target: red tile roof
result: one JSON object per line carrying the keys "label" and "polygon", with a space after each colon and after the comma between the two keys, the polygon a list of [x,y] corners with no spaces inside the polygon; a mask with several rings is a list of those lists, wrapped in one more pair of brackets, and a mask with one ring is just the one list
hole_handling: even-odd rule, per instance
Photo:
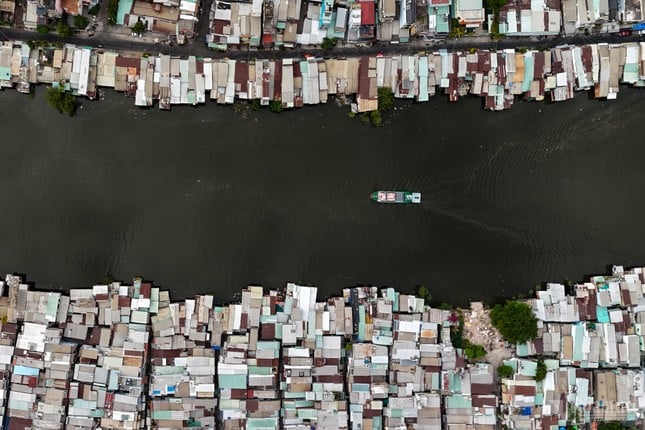
{"label": "red tile roof", "polygon": [[360,2],[361,8],[361,25],[375,25],[375,3],[371,0],[370,0]]}

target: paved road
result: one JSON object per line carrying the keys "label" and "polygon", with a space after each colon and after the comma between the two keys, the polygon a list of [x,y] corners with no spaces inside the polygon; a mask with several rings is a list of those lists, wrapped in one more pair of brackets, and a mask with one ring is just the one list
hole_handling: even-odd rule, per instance
{"label": "paved road", "polygon": [[324,57],[339,57],[375,54],[381,52],[385,54],[402,54],[430,50],[446,49],[450,51],[473,48],[484,49],[499,49],[525,47],[530,48],[544,47],[549,48],[564,44],[614,43],[643,40],[642,36],[635,35],[623,37],[615,35],[606,35],[563,37],[545,39],[508,37],[496,42],[482,38],[465,37],[460,39],[446,39],[435,42],[417,42],[406,44],[378,44],[368,47],[337,47],[330,51],[300,48],[279,50],[232,50],[220,52],[209,49],[204,43],[202,36],[182,46],[174,45],[155,44],[121,35],[116,35],[106,32],[97,32],[94,37],[78,36],[62,38],[52,33],[44,35],[20,29],[0,29],[0,40],[25,40],[42,39],[52,42],[61,42],[120,51],[147,52],[153,54],[161,53],[185,57],[191,55],[214,58],[253,59],[273,59],[295,57],[302,57],[307,54]]}

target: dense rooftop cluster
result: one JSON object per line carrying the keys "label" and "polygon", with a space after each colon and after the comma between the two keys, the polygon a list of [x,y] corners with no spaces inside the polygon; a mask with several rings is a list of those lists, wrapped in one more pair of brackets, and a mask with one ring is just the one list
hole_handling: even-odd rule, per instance
{"label": "dense rooftop cluster", "polygon": [[[596,276],[582,285],[549,284],[528,301],[539,321],[538,336],[525,344],[491,346],[513,354],[502,363],[511,370],[498,380],[495,364],[469,359],[453,337],[463,320],[460,310],[445,310],[428,307],[423,299],[387,288],[367,287],[345,288],[341,296],[318,301],[317,288],[288,283],[284,289],[268,291],[256,286],[244,288],[238,302],[219,307],[208,294],[172,303],[168,293],[137,277],[131,286],[116,282],[85,289],[71,289],[68,294],[32,290],[19,276],[6,275],[0,302],[0,368],[3,384],[0,391],[0,413],[6,429],[169,429],[192,428],[254,429],[399,429],[403,428],[492,430],[501,424],[514,429],[548,429],[604,421],[637,422],[643,418],[645,395],[642,366],[643,270],[616,267],[612,276]],[[474,304],[472,312],[482,312],[481,304]]]}
{"label": "dense rooftop cluster", "polygon": [[209,98],[216,103],[229,104],[243,100],[273,107],[276,102],[280,109],[299,107],[327,102],[330,96],[348,97],[354,100],[353,107],[357,113],[378,110],[378,88],[387,88],[398,98],[424,102],[437,93],[446,95],[451,102],[469,95],[482,97],[486,110],[500,110],[510,108],[517,96],[530,100],[564,101],[573,98],[577,91],[593,91],[593,96],[602,99],[616,99],[620,83],[640,87],[645,86],[645,43],[607,44],[594,44],[583,46],[563,46],[544,51],[517,52],[513,50],[460,52],[441,51],[423,54],[324,59],[320,58],[245,61],[189,57],[185,59],[166,55],[135,57],[108,51],[70,45],[32,49],[27,43],[7,42],[0,45],[0,88],[16,86],[19,91],[28,93],[32,84],[50,83],[80,96],[95,98],[99,87],[113,88],[132,96],[136,106],[152,106],[156,101],[162,110],[178,104],[203,104]]}
{"label": "dense rooftop cluster", "polygon": [[[215,0],[210,4],[197,0],[120,0],[112,6],[113,22],[121,26],[134,27],[138,22],[145,30],[177,38],[180,44],[187,38],[200,37],[210,47],[216,49],[264,49],[303,46],[322,46],[325,39],[335,39],[349,45],[363,44],[378,41],[388,43],[405,43],[418,38],[444,37],[450,33],[459,34],[493,28],[493,21],[497,21],[496,29],[501,35],[518,36],[548,36],[562,34],[573,34],[582,29],[597,31],[619,31],[618,23],[632,23],[642,21],[643,0],[578,2],[574,0],[538,0],[506,3],[500,9],[496,19],[485,0]],[[25,28],[34,30],[39,27],[50,25],[63,15],[87,15],[88,11],[100,3],[96,0],[58,0],[51,2],[40,0],[27,0],[21,9],[16,0],[1,0],[0,5],[0,19],[6,23],[18,23]],[[197,35],[196,25],[200,18],[207,23],[207,34]]]}

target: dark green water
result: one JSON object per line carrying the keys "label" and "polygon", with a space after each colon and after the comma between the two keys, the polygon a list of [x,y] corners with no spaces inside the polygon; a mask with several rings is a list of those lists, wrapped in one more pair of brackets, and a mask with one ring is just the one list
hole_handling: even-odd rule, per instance
{"label": "dark green water", "polygon": [[[108,274],[126,281],[139,274],[170,290],[176,298],[209,291],[222,300],[251,282],[277,288],[289,280],[319,286],[321,295],[339,293],[341,288],[362,283],[395,286],[406,291],[421,283],[428,286],[436,299],[461,303],[468,299],[515,295],[543,281],[581,280],[585,274],[604,273],[609,264],[645,265],[645,200],[641,197],[645,184],[645,93],[623,88],[616,102],[589,101],[585,95],[561,104],[519,103],[507,113],[482,112],[479,99],[450,104],[441,96],[426,104],[401,106],[380,130],[363,126],[334,103],[276,115],[267,111],[249,112],[246,119],[228,107],[173,108],[172,112],[138,109],[120,94],[106,92],[104,101],[86,102],[75,118],[61,116],[44,103],[42,87],[34,100],[13,91],[0,92],[0,271],[26,273],[37,285],[61,288],[88,287]],[[375,189],[407,189],[424,193],[422,206],[388,206],[373,204],[367,196]]]}

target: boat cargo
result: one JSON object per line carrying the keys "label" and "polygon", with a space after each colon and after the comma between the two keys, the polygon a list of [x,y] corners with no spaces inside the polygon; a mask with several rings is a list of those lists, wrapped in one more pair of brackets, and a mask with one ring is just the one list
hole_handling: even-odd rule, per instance
{"label": "boat cargo", "polygon": [[372,200],[378,203],[408,204],[412,203],[415,204],[421,204],[421,193],[416,192],[402,191],[376,191],[371,194]]}

